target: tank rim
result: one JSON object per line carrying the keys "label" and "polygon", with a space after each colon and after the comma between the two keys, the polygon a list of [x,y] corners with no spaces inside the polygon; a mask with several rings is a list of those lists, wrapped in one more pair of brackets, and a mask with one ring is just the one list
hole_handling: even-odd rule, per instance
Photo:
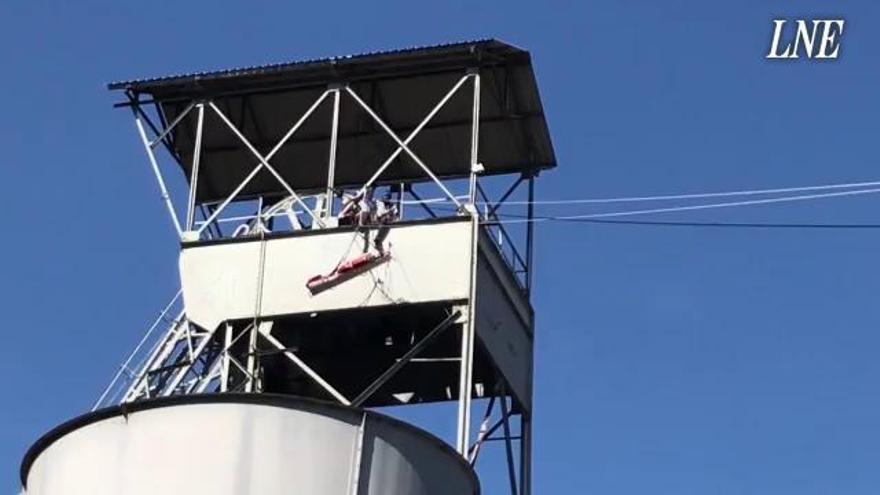
{"label": "tank rim", "polygon": [[218,394],[184,395],[154,398],[103,408],[77,416],[62,423],[41,436],[26,452],[21,463],[19,474],[22,488],[27,488],[27,476],[33,464],[40,454],[56,441],[75,430],[106,419],[159,408],[200,404],[241,404],[269,406],[292,409],[332,410],[357,415],[364,414],[378,421],[388,423],[419,435],[441,450],[450,455],[463,467],[472,479],[476,490],[474,495],[480,495],[480,485],[478,476],[472,466],[447,443],[435,435],[414,425],[379,412],[311,398],[277,394],[224,393]]}

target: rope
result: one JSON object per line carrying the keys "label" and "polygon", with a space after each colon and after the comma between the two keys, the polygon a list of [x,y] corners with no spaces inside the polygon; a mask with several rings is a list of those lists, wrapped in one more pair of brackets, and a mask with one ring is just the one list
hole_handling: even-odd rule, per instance
{"label": "rope", "polygon": [[349,255],[352,248],[361,233],[357,228],[353,233],[351,240],[348,246],[334,267],[334,271],[344,262]]}

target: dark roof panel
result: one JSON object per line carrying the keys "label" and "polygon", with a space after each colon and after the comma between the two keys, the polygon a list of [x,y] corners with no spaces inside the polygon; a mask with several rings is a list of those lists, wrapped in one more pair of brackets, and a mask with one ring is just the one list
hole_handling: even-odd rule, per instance
{"label": "dark roof panel", "polygon": [[206,90],[213,85],[223,86],[232,79],[237,87],[243,83],[245,87],[269,82],[273,78],[288,80],[304,78],[307,74],[322,73],[331,78],[350,75],[377,75],[384,68],[389,74],[433,64],[443,66],[456,63],[465,67],[472,66],[480,57],[489,57],[489,61],[499,61],[495,57],[510,59],[524,56],[528,59],[528,53],[505,43],[490,39],[478,40],[349,55],[236,68],[113,82],[108,84],[109,90],[129,90],[146,93],[163,92],[175,89]]}
{"label": "dark roof panel", "polygon": [[[479,69],[481,75],[480,158],[488,174],[529,173],[555,166],[555,159],[529,55],[526,51],[493,39],[279,64],[111,83],[109,89],[126,91],[135,101],[151,100],[160,107],[167,121],[172,121],[194,100],[208,99],[215,102],[253,144],[264,153],[271,149],[303,112],[332,84],[346,83],[364,99],[403,140],[450,88],[470,69]],[[410,145],[437,176],[448,178],[465,177],[468,173],[473,88],[467,82]],[[397,146],[349,96],[342,97],[336,176],[336,186],[356,186],[364,183]],[[332,106],[329,97],[271,162],[295,189],[306,191],[325,188]],[[254,158],[212,112],[207,111],[198,194],[200,201],[223,200],[257,164]],[[188,178],[194,148],[195,112],[191,112],[171,134],[173,148]],[[403,153],[381,177],[382,182],[421,181],[428,179],[419,167]],[[285,194],[269,172],[257,176],[243,191],[243,196]]]}

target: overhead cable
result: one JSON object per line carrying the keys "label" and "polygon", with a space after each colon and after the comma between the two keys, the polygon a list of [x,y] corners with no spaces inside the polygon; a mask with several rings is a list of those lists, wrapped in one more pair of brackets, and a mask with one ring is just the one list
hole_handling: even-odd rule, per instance
{"label": "overhead cable", "polygon": [[858,190],[816,194],[790,196],[730,202],[680,206],[672,207],[597,213],[578,215],[556,216],[546,216],[531,218],[505,219],[491,222],[489,223],[507,224],[536,222],[578,220],[620,217],[689,211],[748,206],[777,203],[803,201],[835,197],[851,196],[875,193],[880,192],[880,188]]}
{"label": "overhead cable", "polygon": [[[675,194],[665,195],[597,198],[557,199],[528,201],[512,200],[503,201],[505,205],[525,205],[529,204],[540,205],[592,204],[663,201],[676,200],[704,199],[722,197],[751,196],[829,190],[867,188],[880,186],[880,181],[867,181],[865,182],[837,183],[820,185],[762,189],[755,189],[728,191]],[[417,200],[404,200],[403,204],[427,204],[451,202],[447,197],[436,197]],[[476,204],[491,206],[495,203],[481,201]],[[456,199],[467,199],[467,195],[458,195]]]}
{"label": "overhead cable", "polygon": [[537,205],[570,204],[590,204],[658,201],[677,200],[700,199],[719,197],[749,196],[826,190],[843,189],[850,189],[880,186],[880,180],[871,182],[844,183],[810,186],[793,187],[769,189],[761,189],[715,192],[667,195],[626,197],[555,200],[518,201],[505,201],[505,204],[533,204]]}

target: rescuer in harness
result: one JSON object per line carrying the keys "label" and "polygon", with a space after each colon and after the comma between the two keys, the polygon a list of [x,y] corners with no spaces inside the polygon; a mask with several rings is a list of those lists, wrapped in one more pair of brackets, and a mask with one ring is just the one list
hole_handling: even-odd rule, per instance
{"label": "rescuer in harness", "polygon": [[[373,191],[369,189],[352,195],[345,195],[343,201],[343,207],[339,215],[339,225],[353,225],[357,227],[357,235],[363,235],[364,239],[363,254],[347,260],[343,259],[329,274],[312,276],[306,283],[309,290],[314,294],[330,288],[357,274],[369,269],[379,263],[387,261],[391,255],[386,250],[384,244],[390,230],[390,225],[399,219],[399,209],[398,202],[394,200],[391,191],[387,192],[377,203],[372,200]],[[370,232],[373,227],[378,229],[372,245],[378,253],[370,253]]]}
{"label": "rescuer in harness", "polygon": [[356,194],[345,194],[343,198],[343,207],[339,214],[339,225],[356,225],[361,226],[369,224],[369,219],[372,208],[372,189],[358,191]]}
{"label": "rescuer in harness", "polygon": [[376,205],[375,212],[375,224],[379,227],[374,242],[374,246],[381,256],[385,254],[384,246],[384,242],[390,231],[389,224],[393,223],[399,219],[399,208],[396,201],[393,200],[390,189]]}
{"label": "rescuer in harness", "polygon": [[354,195],[346,195],[343,201],[343,207],[339,216],[339,225],[357,225],[364,236],[364,245],[363,252],[368,252],[370,245],[370,229],[378,226],[378,231],[373,241],[373,245],[380,255],[385,253],[384,242],[388,235],[390,230],[389,224],[393,223],[399,219],[399,208],[390,190],[386,192],[383,198],[377,202],[372,199],[373,191],[371,187],[370,189],[360,191]]}
{"label": "rescuer in harness", "polygon": [[345,195],[343,201],[343,207],[339,215],[339,225],[353,225],[357,226],[357,230],[364,236],[364,245],[363,252],[366,253],[369,248],[369,242],[370,226],[373,222],[374,203],[372,199],[373,192],[372,187],[368,189],[359,191],[353,195]]}

